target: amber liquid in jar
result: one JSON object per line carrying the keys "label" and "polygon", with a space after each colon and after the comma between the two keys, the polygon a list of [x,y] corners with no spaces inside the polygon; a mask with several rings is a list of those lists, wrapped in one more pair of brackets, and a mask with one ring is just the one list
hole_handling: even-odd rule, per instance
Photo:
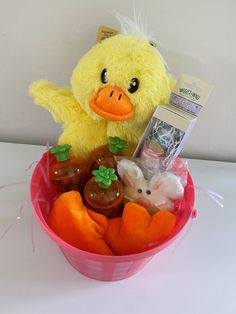
{"label": "amber liquid in jar", "polygon": [[106,167],[107,168],[115,168],[116,164],[114,156],[109,150],[107,145],[105,145],[98,148],[93,152],[90,163],[89,168],[90,174],[92,170],[97,169],[101,166],[101,165]]}
{"label": "amber liquid in jar", "polygon": [[83,190],[83,186],[85,173],[85,164],[78,158],[72,158],[62,162],[57,162],[51,165],[49,171],[49,176],[51,181],[56,188],[58,192],[65,192],[73,190],[81,191]]}
{"label": "amber liquid in jar", "polygon": [[105,215],[108,218],[112,218],[121,216],[123,207],[124,190],[122,185],[119,180],[113,181],[110,187],[105,189],[98,186],[98,183],[96,182],[94,177],[92,177],[85,186],[84,192],[84,196],[86,204],[88,208],[93,210],[98,213]]}
{"label": "amber liquid in jar", "polygon": [[91,174],[93,170],[97,169],[101,166],[103,166],[107,168],[112,168],[116,169],[117,164],[115,156],[119,155],[123,155],[127,154],[128,144],[125,140],[123,140],[118,137],[109,137],[108,143],[109,144],[98,147],[93,153],[89,163],[88,170],[88,177],[91,177]]}

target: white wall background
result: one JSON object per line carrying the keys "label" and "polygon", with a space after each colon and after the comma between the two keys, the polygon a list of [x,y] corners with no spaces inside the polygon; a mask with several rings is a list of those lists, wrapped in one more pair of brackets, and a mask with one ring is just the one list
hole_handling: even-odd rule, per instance
{"label": "white wall background", "polygon": [[142,0],[138,1],[122,0],[20,0],[0,0],[0,141],[42,144],[49,140],[52,145],[56,140],[61,131],[59,126],[54,123],[49,113],[40,107],[34,105],[27,92],[29,83],[40,78],[46,78],[60,85],[69,85],[70,75],[79,58],[95,43],[97,28],[101,23],[116,28],[120,26],[110,13],[113,8],[127,16],[132,16],[133,5],[147,13],[150,27],[162,45],[162,52],[170,66],[171,71],[176,76],[182,72],[194,75],[214,85],[215,88],[206,107],[203,111],[193,132],[183,152],[183,156],[222,160],[236,161],[236,30],[236,0]]}

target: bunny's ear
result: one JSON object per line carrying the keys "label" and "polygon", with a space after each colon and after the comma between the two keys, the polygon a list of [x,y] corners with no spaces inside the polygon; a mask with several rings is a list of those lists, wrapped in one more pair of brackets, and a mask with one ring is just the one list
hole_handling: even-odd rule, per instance
{"label": "bunny's ear", "polygon": [[161,174],[158,174],[154,175],[151,179],[149,184],[151,188],[151,189],[156,190],[159,188],[162,183],[162,181],[163,179]]}
{"label": "bunny's ear", "polygon": [[136,181],[139,181],[144,179],[144,177],[142,171],[136,164],[136,163],[130,160],[124,159],[123,159],[117,162],[117,170],[118,174],[123,181],[129,186],[134,186]]}
{"label": "bunny's ear", "polygon": [[160,188],[165,194],[165,195],[171,199],[180,199],[183,197],[184,189],[181,183],[179,178],[175,175],[169,172],[165,172],[165,173],[154,175],[150,181],[150,184],[151,188],[155,189],[159,189]]}

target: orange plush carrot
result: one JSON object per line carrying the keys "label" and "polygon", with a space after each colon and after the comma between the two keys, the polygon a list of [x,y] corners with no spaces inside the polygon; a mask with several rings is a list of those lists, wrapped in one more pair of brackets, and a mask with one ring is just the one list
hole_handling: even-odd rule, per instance
{"label": "orange plush carrot", "polygon": [[160,211],[151,216],[143,206],[131,202],[126,204],[122,217],[108,220],[108,227],[104,238],[109,246],[117,255],[130,254],[140,252],[146,250],[150,244],[157,244],[170,235],[173,230],[176,223],[176,217],[172,213],[165,211]]}
{"label": "orange plush carrot", "polygon": [[80,193],[76,191],[71,191],[62,194],[54,203],[49,218],[49,224],[53,231],[65,241],[70,244],[80,249],[94,253],[108,255],[113,255],[113,252],[110,250],[103,237],[107,228],[107,218],[86,208],[83,203]]}

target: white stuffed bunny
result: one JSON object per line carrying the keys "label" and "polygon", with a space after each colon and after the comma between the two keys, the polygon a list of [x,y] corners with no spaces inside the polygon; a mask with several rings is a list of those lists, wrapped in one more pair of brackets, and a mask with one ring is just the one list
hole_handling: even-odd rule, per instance
{"label": "white stuffed bunny", "polygon": [[128,201],[132,201],[138,203],[143,206],[148,210],[150,214],[153,214],[159,210],[172,210],[174,207],[174,201],[183,199],[184,189],[179,178],[173,174],[169,172],[160,173],[153,176],[150,180],[146,180],[141,169],[137,166],[135,162],[125,159],[123,159],[117,162],[117,170],[120,177],[125,184],[125,199]]}

